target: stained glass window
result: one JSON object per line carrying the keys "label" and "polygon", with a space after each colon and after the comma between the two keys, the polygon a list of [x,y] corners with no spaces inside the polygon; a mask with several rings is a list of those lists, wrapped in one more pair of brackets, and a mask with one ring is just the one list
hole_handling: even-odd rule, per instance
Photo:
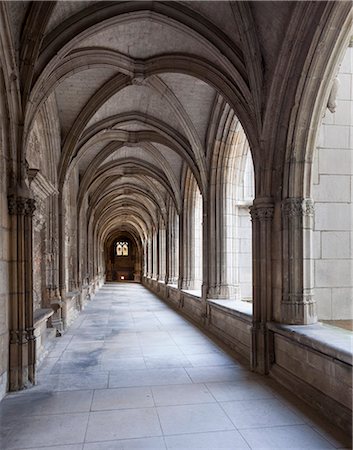
{"label": "stained glass window", "polygon": [[119,256],[128,256],[129,252],[129,246],[128,242],[117,242],[116,247],[116,255]]}

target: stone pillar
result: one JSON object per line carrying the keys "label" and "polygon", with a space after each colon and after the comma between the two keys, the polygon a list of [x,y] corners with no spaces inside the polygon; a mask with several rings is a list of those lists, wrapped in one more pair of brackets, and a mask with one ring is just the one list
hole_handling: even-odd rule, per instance
{"label": "stone pillar", "polygon": [[152,242],[152,279],[158,280],[158,236],[157,231],[153,233]]}
{"label": "stone pillar", "polygon": [[165,253],[165,284],[170,284],[172,283],[172,279],[173,257],[173,251],[172,232],[173,224],[171,220],[171,216],[169,213],[168,219],[166,225],[166,230]]}
{"label": "stone pillar", "polygon": [[177,281],[178,289],[182,289],[183,284],[184,272],[184,250],[183,245],[184,223],[184,213],[182,212],[179,216],[179,227],[178,231],[179,235],[178,234],[179,243],[178,254],[178,279]]}
{"label": "stone pillar", "polygon": [[274,213],[274,205],[271,198],[260,198],[254,200],[254,204],[250,209],[252,224],[253,258],[253,312],[252,335],[252,359],[251,364],[252,370],[262,373],[268,373],[269,367],[269,346],[268,339],[267,322],[272,319],[272,224]]}
{"label": "stone pillar", "polygon": [[283,254],[283,293],[281,307],[281,322],[289,324],[309,324],[317,322],[316,304],[313,298],[313,268],[311,256],[312,254],[312,236],[314,208],[312,199],[294,198],[287,198],[282,203],[282,225],[283,240],[282,244]]}
{"label": "stone pillar", "polygon": [[166,229],[163,227],[161,227],[158,232],[158,259],[159,263],[158,276],[158,280],[161,281],[165,282],[166,276],[166,256],[167,258],[166,249]]}
{"label": "stone pillar", "polygon": [[147,254],[147,276],[148,278],[152,278],[153,267],[152,266],[153,251],[152,244],[152,239],[150,238],[148,238],[147,245],[147,250],[146,248]]}
{"label": "stone pillar", "polygon": [[210,212],[205,219],[209,228],[208,239],[211,244],[209,247],[209,256],[206,261],[209,265],[209,285],[207,297],[213,299],[233,299],[240,300],[240,291],[238,279],[238,271],[236,261],[236,248],[235,250],[236,241],[235,237],[237,232],[236,210],[235,205],[230,205],[229,200],[219,193],[220,198],[216,198],[218,203],[210,207]]}
{"label": "stone pillar", "polygon": [[192,219],[184,210],[180,217],[179,238],[179,280],[178,285],[179,289],[187,290],[190,289],[191,277],[191,236],[190,223]]}
{"label": "stone pillar", "polygon": [[8,205],[12,228],[11,249],[13,261],[11,277],[11,285],[12,293],[11,298],[10,321],[9,390],[13,391],[23,389],[31,383],[35,384],[35,363],[36,359],[35,350],[35,340],[33,322],[33,293],[32,242],[32,219],[35,209],[35,203],[33,199],[13,194],[8,197]]}

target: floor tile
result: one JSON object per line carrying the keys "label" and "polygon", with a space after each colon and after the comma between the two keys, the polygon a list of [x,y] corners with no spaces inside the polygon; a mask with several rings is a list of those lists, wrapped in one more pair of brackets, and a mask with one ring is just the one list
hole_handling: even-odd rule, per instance
{"label": "floor tile", "polygon": [[212,431],[229,430],[233,430],[234,426],[219,405],[211,403],[209,404],[199,404],[175,406],[170,406],[158,407],[157,409],[163,432],[166,435]]}
{"label": "floor tile", "polygon": [[14,417],[30,415],[33,416],[37,415],[60,414],[65,413],[88,412],[92,401],[93,391],[91,390],[81,390],[83,391],[63,392],[46,392],[30,393],[26,396],[21,396],[13,397],[9,396],[0,403],[0,421],[4,418]]}
{"label": "floor tile", "polygon": [[181,351],[186,355],[193,355],[215,353],[220,353],[221,351],[220,349],[213,344],[184,344],[178,346]]}
{"label": "floor tile", "polygon": [[194,383],[199,383],[217,381],[236,381],[243,378],[248,376],[249,372],[239,367],[204,367],[200,368],[187,368],[185,369],[191,378]]}
{"label": "floor tile", "polygon": [[203,433],[189,434],[170,436],[166,436],[165,439],[168,450],[223,450],[249,450],[249,446],[238,431],[234,430],[235,431],[223,431]]}
{"label": "floor tile", "polygon": [[195,367],[201,367],[222,366],[233,366],[237,364],[231,357],[223,353],[224,354],[218,353],[220,354],[214,353],[207,353],[203,354],[199,354],[189,355],[187,357],[191,364]]}
{"label": "floor tile", "polygon": [[109,384],[109,388],[119,387],[140,386],[169,385],[191,383],[190,378],[184,369],[180,368],[173,369],[157,369],[135,370],[122,370],[118,372],[112,372],[110,375]]}
{"label": "floor tile", "polygon": [[102,370],[113,371],[117,371],[121,369],[145,369],[146,367],[145,361],[143,357],[123,358],[111,358],[103,357],[101,361],[101,366]]}
{"label": "floor tile", "polygon": [[241,433],[252,448],[257,449],[282,449],[306,449],[310,450],[319,449],[335,449],[327,440],[322,437],[307,425],[297,425],[295,426],[289,426],[241,430]]}
{"label": "floor tile", "polygon": [[74,373],[52,374],[47,376],[43,382],[44,389],[47,386],[54,391],[76,390],[91,389],[103,389],[108,387],[108,372],[98,371],[89,372],[88,370],[83,373],[78,372]]}
{"label": "floor tile", "polygon": [[14,426],[1,431],[1,449],[4,450],[33,447],[37,449],[45,445],[50,446],[60,443],[61,445],[79,443],[84,441],[85,432],[87,427],[88,417],[86,412],[81,414],[67,414],[59,415],[37,416],[22,418],[17,421]]}
{"label": "floor tile", "polygon": [[[69,445],[63,445],[47,446],[34,449],[36,450],[83,450],[83,444],[71,444]],[[23,450],[34,450],[33,447],[32,448],[20,449]]]}
{"label": "floor tile", "polygon": [[153,396],[156,406],[175,405],[182,405],[202,403],[210,403],[215,402],[214,397],[210,394],[208,390],[204,384],[184,384],[182,385],[176,385],[172,387],[172,389],[168,386],[162,386],[152,387]]}
{"label": "floor tile", "polygon": [[129,408],[150,407],[154,406],[153,396],[150,388],[145,387],[129,388],[109,389],[97,390],[94,392],[91,410],[94,411],[104,410],[125,409]]}
{"label": "floor tile", "polygon": [[171,355],[167,356],[163,355],[164,356],[145,356],[145,362],[147,368],[167,368],[188,367],[192,367],[192,365],[188,359],[184,356],[180,355]]}
{"label": "floor tile", "polygon": [[256,400],[238,401],[222,402],[221,405],[234,424],[238,429],[247,428],[274,427],[284,425],[290,425],[303,424],[302,419],[296,415],[288,408],[276,399],[266,399],[262,400]]}
{"label": "floor tile", "polygon": [[83,450],[165,450],[166,448],[163,437],[153,437],[151,438],[133,439],[113,441],[105,442],[93,443],[89,443],[85,444]]}
{"label": "floor tile", "polygon": [[247,379],[243,379],[236,382],[227,382],[211,383],[207,383],[208,388],[217,401],[245,400],[250,399],[259,399],[274,398],[273,393],[268,389],[257,382]]}
{"label": "floor tile", "polygon": [[117,410],[106,412],[94,412],[90,414],[86,437],[86,442],[92,442],[143,437],[160,436],[162,435],[157,414],[154,408],[145,408],[135,409]]}

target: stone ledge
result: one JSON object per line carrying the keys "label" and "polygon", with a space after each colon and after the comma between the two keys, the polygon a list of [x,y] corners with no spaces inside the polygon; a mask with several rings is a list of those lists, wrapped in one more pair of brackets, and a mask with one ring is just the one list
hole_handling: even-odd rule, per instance
{"label": "stone ledge", "polygon": [[207,299],[207,304],[211,306],[221,310],[226,313],[237,317],[243,320],[248,322],[252,322],[252,304],[248,303],[230,300],[219,300]]}
{"label": "stone ledge", "polygon": [[351,366],[353,365],[353,334],[349,331],[320,323],[309,325],[289,325],[274,323],[268,323],[268,327],[272,332],[280,334],[288,338],[313,349],[323,354],[343,362]]}
{"label": "stone ledge", "polygon": [[202,291],[200,290],[194,290],[190,289],[190,290],[185,289],[181,289],[181,291],[185,296],[185,294],[190,297],[199,300],[202,298]]}
{"label": "stone ledge", "polygon": [[47,320],[50,317],[54,314],[54,310],[50,308],[43,308],[36,310],[34,313],[34,327],[37,328],[40,323]]}

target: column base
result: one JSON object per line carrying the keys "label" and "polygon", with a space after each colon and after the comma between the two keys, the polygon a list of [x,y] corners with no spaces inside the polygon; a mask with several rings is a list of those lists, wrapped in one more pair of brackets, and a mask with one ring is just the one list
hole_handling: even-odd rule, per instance
{"label": "column base", "polygon": [[290,294],[287,299],[282,301],[281,306],[281,311],[282,323],[294,325],[306,325],[315,323],[318,321],[317,312],[317,306],[311,294],[304,295],[300,295]]}

